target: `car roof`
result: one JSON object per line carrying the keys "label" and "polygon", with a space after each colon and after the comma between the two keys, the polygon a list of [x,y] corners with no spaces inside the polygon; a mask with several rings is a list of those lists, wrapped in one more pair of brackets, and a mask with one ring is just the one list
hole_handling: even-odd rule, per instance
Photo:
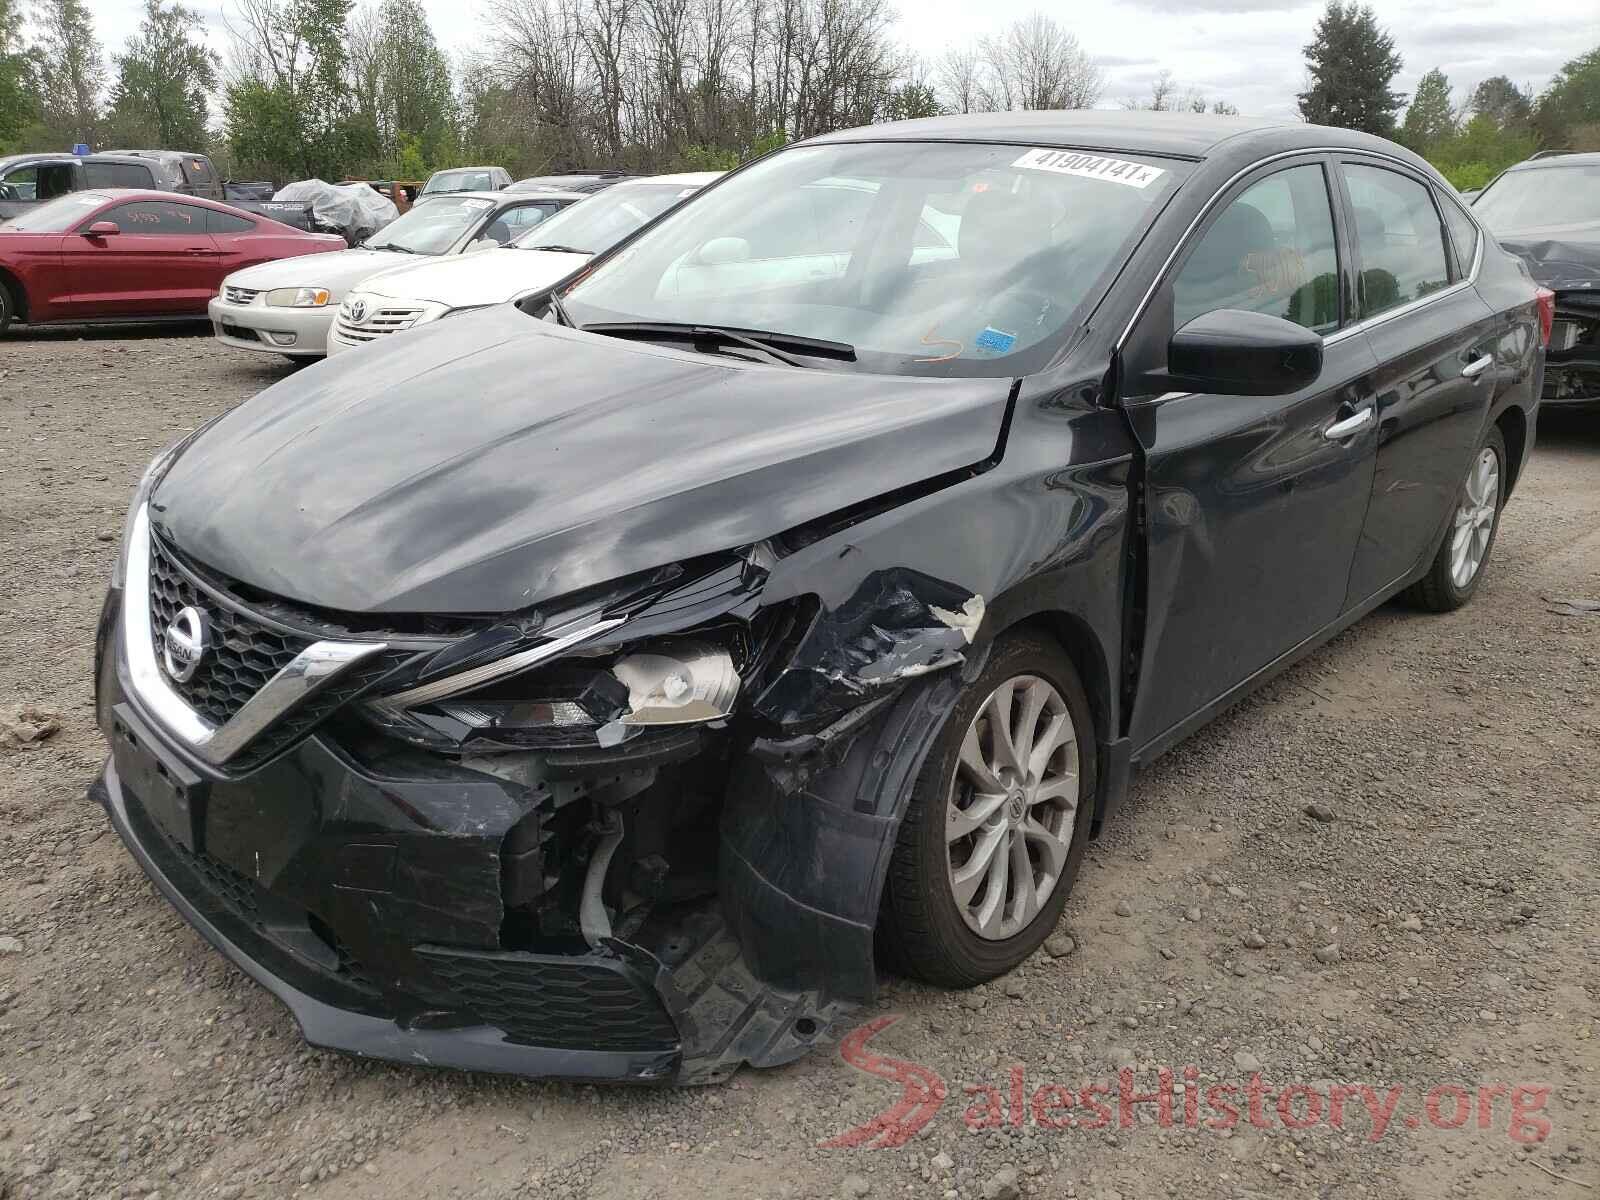
{"label": "car roof", "polygon": [[1379,149],[1393,153],[1393,143],[1354,131],[1290,121],[1224,115],[1138,111],[1078,110],[969,114],[912,120],[844,130],[810,139],[807,144],[821,144],[872,141],[920,141],[983,142],[1128,152],[1202,160],[1223,142],[1251,140],[1253,136],[1309,146],[1347,146],[1353,149]]}
{"label": "car roof", "polygon": [[1571,152],[1573,153],[1548,154],[1524,161],[1507,168],[1507,171],[1537,170],[1541,168],[1600,165],[1600,152]]}
{"label": "car roof", "polygon": [[726,172],[714,171],[702,171],[700,172],[685,172],[637,177],[621,181],[613,186],[620,189],[643,185],[692,186],[697,187],[705,186],[721,177]]}
{"label": "car roof", "polygon": [[533,200],[565,199],[575,202],[589,198],[586,193],[549,191],[515,193],[502,189],[493,191],[469,190],[434,193],[417,199],[416,205],[440,199],[458,200],[465,198],[488,200],[501,205],[514,202],[523,203]]}

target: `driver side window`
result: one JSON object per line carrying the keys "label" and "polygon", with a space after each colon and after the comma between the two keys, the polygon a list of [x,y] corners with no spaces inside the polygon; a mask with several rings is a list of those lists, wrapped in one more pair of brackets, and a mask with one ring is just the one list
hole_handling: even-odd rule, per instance
{"label": "driver side window", "polygon": [[1331,203],[1323,167],[1310,164],[1287,168],[1254,183],[1224,208],[1194,247],[1173,282],[1175,328],[1179,328],[1203,313],[1223,308],[1240,309],[1279,317],[1326,335],[1339,325],[1339,279]]}

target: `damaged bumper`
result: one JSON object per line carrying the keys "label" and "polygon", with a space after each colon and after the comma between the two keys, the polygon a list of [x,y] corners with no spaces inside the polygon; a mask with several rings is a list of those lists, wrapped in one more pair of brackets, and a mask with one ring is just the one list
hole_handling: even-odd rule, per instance
{"label": "damaged bumper", "polygon": [[1561,407],[1600,407],[1600,287],[1591,281],[1580,287],[1549,284],[1555,292],[1555,313],[1547,355],[1542,404]]}

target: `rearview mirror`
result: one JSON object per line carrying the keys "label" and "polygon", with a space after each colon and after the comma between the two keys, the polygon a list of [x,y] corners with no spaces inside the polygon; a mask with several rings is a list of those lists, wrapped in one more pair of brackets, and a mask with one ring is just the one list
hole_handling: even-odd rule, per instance
{"label": "rearview mirror", "polygon": [[1230,395],[1269,396],[1290,394],[1309,386],[1320,376],[1323,358],[1323,338],[1311,330],[1278,317],[1236,309],[1219,309],[1200,315],[1179,329],[1169,342],[1166,387],[1171,390]]}
{"label": "rearview mirror", "polygon": [[750,258],[750,246],[748,241],[742,238],[725,236],[712,239],[703,244],[694,254],[693,262],[698,265],[713,266],[746,261]]}
{"label": "rearview mirror", "polygon": [[84,236],[95,237],[102,237],[121,234],[120,228],[115,222],[105,220],[94,222],[83,231]]}

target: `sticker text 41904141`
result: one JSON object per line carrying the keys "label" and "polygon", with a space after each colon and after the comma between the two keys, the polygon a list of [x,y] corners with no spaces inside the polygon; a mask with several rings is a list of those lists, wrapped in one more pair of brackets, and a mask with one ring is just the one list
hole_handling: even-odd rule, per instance
{"label": "sticker text 41904141", "polygon": [[1136,162],[1075,151],[1035,148],[1029,150],[1012,164],[1013,168],[1044,171],[1110,181],[1142,189],[1165,174],[1165,169]]}

